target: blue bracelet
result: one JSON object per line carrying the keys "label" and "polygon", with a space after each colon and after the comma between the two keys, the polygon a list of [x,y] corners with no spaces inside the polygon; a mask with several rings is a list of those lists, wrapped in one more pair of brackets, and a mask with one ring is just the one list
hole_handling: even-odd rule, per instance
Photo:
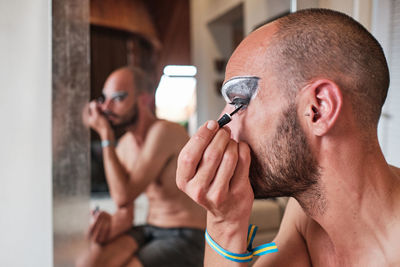
{"label": "blue bracelet", "polygon": [[110,146],[114,146],[114,142],[113,142],[109,140],[102,140],[101,143],[101,147],[104,148]]}
{"label": "blue bracelet", "polygon": [[274,242],[265,244],[252,248],[252,244],[258,227],[254,225],[250,225],[248,231],[247,243],[247,247],[248,253],[239,254],[230,252],[224,249],[220,246],[211,238],[206,229],[205,233],[205,237],[207,242],[210,246],[212,248],[219,254],[229,260],[237,262],[251,262],[254,256],[259,256],[278,251],[276,244]]}

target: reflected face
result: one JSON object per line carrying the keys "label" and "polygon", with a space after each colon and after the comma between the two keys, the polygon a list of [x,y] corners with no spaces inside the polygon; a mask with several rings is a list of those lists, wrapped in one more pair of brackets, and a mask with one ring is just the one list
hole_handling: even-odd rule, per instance
{"label": "reflected face", "polygon": [[[232,123],[228,124],[232,131],[232,137],[238,141],[246,142],[250,147],[252,157],[249,176],[256,198],[264,198],[282,196],[296,196],[317,183],[319,167],[308,144],[306,135],[300,125],[298,118],[295,99],[289,99],[289,94],[279,87],[280,76],[265,64],[265,53],[268,47],[268,42],[264,39],[273,33],[273,28],[268,28],[263,31],[256,31],[244,40],[233,54],[227,66],[226,75],[227,81],[223,87],[222,92],[228,104],[232,103],[235,97],[249,100],[247,108],[234,117]],[[257,83],[251,81],[248,77],[257,77]]]}
{"label": "reflected face", "polygon": [[137,113],[137,98],[135,94],[133,79],[132,74],[129,70],[121,69],[112,73],[106,81],[103,90],[102,97],[99,99],[100,107],[103,113],[110,122],[113,127],[123,126],[131,124],[136,121]]}

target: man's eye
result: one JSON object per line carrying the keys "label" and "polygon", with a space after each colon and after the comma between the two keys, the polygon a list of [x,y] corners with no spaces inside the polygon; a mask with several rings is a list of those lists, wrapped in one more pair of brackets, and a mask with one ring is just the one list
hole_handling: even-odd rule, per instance
{"label": "man's eye", "polygon": [[248,106],[249,102],[250,102],[250,98],[238,97],[234,97],[229,104],[235,106],[235,109],[239,107],[240,106],[246,106],[244,107]]}
{"label": "man's eye", "polygon": [[116,102],[120,102],[124,100],[125,98],[125,96],[117,96],[112,99]]}
{"label": "man's eye", "polygon": [[254,76],[250,76],[246,77],[234,77],[225,83],[221,89],[221,92],[226,102],[236,106],[242,105],[247,106],[249,103],[251,98],[255,96],[258,88],[258,82],[259,78]]}
{"label": "man's eye", "polygon": [[102,95],[101,96],[97,98],[97,102],[101,104],[104,103],[105,99],[105,97],[106,96]]}

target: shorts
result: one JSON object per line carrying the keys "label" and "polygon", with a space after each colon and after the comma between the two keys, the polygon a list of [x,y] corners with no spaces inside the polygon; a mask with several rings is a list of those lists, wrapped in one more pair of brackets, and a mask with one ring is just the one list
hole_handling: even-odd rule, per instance
{"label": "shorts", "polygon": [[189,228],[162,228],[150,225],[144,225],[142,226],[134,226],[128,231],[128,235],[132,236],[138,244],[139,248],[136,255],[144,267],[189,267],[203,266],[204,251],[205,245],[204,230]]}

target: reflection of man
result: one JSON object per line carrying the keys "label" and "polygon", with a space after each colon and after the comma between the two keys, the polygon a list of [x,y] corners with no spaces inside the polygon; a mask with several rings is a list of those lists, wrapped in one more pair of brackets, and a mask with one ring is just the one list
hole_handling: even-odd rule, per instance
{"label": "reflection of man", "polygon": [[[126,67],[114,71],[105,82],[102,103],[91,101],[85,117],[86,123],[100,135],[102,142],[105,172],[110,194],[118,209],[116,213],[112,216],[104,212],[96,212],[89,233],[92,243],[89,251],[80,261],[80,265],[87,266],[142,266],[161,266],[165,263],[169,266],[202,266],[204,243],[205,211],[178,189],[175,181],[176,163],[179,152],[188,139],[185,129],[177,124],[157,119],[148,107],[152,99],[146,90],[149,86],[146,77],[136,69]],[[132,211],[134,199],[144,191],[149,199],[147,225],[131,228],[133,215]],[[124,127],[127,131],[119,140],[118,146],[114,147],[115,141],[113,127]]]}
{"label": "reflection of man", "polygon": [[[400,171],[386,162],[380,149],[377,138],[377,125],[388,88],[389,78],[386,61],[380,45],[362,26],[346,15],[328,10],[303,10],[274,21],[249,35],[239,46],[230,59],[226,71],[226,82],[222,89],[229,101],[246,96],[250,102],[247,107],[234,116],[232,125],[219,130],[215,121],[210,121],[200,128],[183,149],[178,160],[177,185],[200,204],[207,208],[207,233],[216,243],[230,253],[246,253],[247,228],[253,199],[280,196],[291,196],[280,230],[275,239],[279,251],[261,257],[256,266],[400,266]],[[241,266],[246,264],[227,260],[207,245],[205,260],[205,266]],[[250,96],[249,79],[257,79],[259,90]]]}

